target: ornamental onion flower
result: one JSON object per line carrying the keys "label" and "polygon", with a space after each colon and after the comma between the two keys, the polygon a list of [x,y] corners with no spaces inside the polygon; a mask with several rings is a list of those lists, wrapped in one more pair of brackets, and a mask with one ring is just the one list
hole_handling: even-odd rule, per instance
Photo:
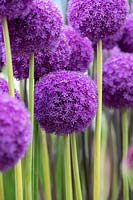
{"label": "ornamental onion flower", "polygon": [[79,35],[72,27],[68,26],[66,26],[63,31],[65,34],[68,40],[69,44],[71,48],[71,52],[69,64],[67,66],[67,70],[74,71],[78,71],[85,72],[88,68],[90,63],[92,62],[93,58],[93,51],[91,42],[88,38],[84,38]]}
{"label": "ornamental onion flower", "polygon": [[19,159],[23,157],[27,149],[31,139],[30,130],[31,132],[31,127],[29,117],[29,115],[23,103],[14,98],[9,96],[10,95],[4,94],[5,95],[0,94],[0,171],[2,172],[12,167],[17,163]]}
{"label": "ornamental onion flower", "polygon": [[133,106],[133,83],[132,79],[133,75],[133,56],[128,54],[121,54],[118,56],[113,56],[107,60],[108,61],[104,64],[103,73],[103,102],[106,106],[114,108],[128,108]]}
{"label": "ornamental onion flower", "polygon": [[39,123],[41,127],[45,129],[47,133],[64,134],[70,134],[74,132],[80,132],[89,126],[96,113],[97,107],[97,88],[95,82],[88,77],[79,72],[63,71],[51,73],[46,76],[42,77],[37,83],[35,87],[35,116]]}
{"label": "ornamental onion flower", "polygon": [[29,11],[31,4],[33,0],[1,0],[0,3],[0,15],[1,17],[4,16],[8,17],[9,19],[16,18],[22,15],[24,16],[25,14],[26,16]]}
{"label": "ornamental onion flower", "polygon": [[[0,96],[2,94],[6,94],[4,93],[8,94],[8,84],[6,80],[2,78],[0,78]],[[20,96],[17,90],[15,88],[15,95],[16,99],[18,99],[19,101],[20,97]]]}
{"label": "ornamental onion flower", "polygon": [[121,40],[118,42],[119,48],[124,52],[133,53],[133,15],[130,15],[127,20],[123,29],[123,32]]}
{"label": "ornamental onion flower", "polygon": [[9,20],[9,28],[11,43],[12,51],[13,55],[16,51],[17,54],[23,52],[29,53],[29,54],[33,52],[40,51],[42,48],[46,53],[50,48],[54,47],[60,35],[63,22],[62,21],[62,17],[58,9],[53,3],[51,0],[44,1],[42,0],[34,0],[31,7],[29,14],[26,16],[22,16],[13,20]]}
{"label": "ornamental onion flower", "polygon": [[70,24],[74,28],[81,34],[84,36],[86,36],[91,40],[95,42],[96,42],[100,39],[103,39],[112,35],[113,35],[120,29],[124,22],[126,18],[128,10],[128,7],[127,0],[115,0],[111,1],[105,0],[85,0],[87,1],[81,0],[70,0],[68,6],[68,20]]}

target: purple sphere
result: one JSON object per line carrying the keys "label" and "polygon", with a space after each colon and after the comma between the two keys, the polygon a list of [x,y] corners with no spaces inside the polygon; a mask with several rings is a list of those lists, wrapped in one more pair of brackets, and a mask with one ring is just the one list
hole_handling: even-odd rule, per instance
{"label": "purple sphere", "polygon": [[133,15],[129,16],[126,22],[123,30],[123,34],[121,39],[118,43],[119,47],[123,52],[132,53],[133,53]]}
{"label": "purple sphere", "polygon": [[[5,79],[1,78],[0,79],[0,95],[3,94],[7,93],[6,94],[8,93],[8,83]],[[16,99],[18,99],[19,101],[20,97],[20,96],[17,90],[13,90],[15,91],[15,95]]]}
{"label": "purple sphere", "polygon": [[80,33],[84,36],[88,37],[92,41],[96,42],[100,39],[103,39],[112,35],[113,35],[120,29],[124,22],[126,18],[128,10],[128,7],[127,0],[110,0],[112,1],[106,0],[70,0],[68,6],[68,20],[70,24],[71,25]]}
{"label": "purple sphere", "polygon": [[103,100],[104,104],[108,107],[121,109],[122,108],[128,108],[133,106],[133,56],[128,54],[124,55],[125,54],[121,54],[118,56],[114,56],[108,59],[106,63],[104,64],[103,73]]}
{"label": "purple sphere", "polygon": [[22,15],[22,14],[25,15],[29,12],[30,6],[33,0],[1,0],[0,3],[0,15],[1,17],[4,16],[8,17],[9,19],[16,18]]}
{"label": "purple sphere", "polygon": [[41,51],[41,49],[45,50],[47,52],[49,49],[54,47],[60,35],[63,23],[62,21],[62,17],[58,9],[53,3],[51,0],[43,1],[45,0],[34,0],[31,7],[29,14],[27,16],[23,16],[16,19],[12,20],[9,21],[9,28],[11,41],[11,45],[13,54],[15,53],[19,54],[17,53],[25,52],[29,54],[32,52],[36,52]]}
{"label": "purple sphere", "polygon": [[70,134],[74,132],[80,132],[89,126],[96,113],[97,107],[97,88],[95,82],[88,77],[79,72],[61,71],[59,72],[55,72],[41,78],[37,83],[35,87],[35,116],[39,123],[41,127],[45,129],[47,133],[64,134]]}
{"label": "purple sphere", "polygon": [[23,103],[12,97],[6,94],[2,95],[0,93],[0,171],[2,172],[14,166],[18,161],[20,159],[23,157],[26,151],[31,140],[31,127],[29,117],[29,115]]}
{"label": "purple sphere", "polygon": [[88,38],[84,38],[79,35],[72,27],[68,26],[67,25],[64,29],[64,32],[68,40],[69,44],[71,48],[71,52],[69,64],[67,66],[67,70],[74,71],[78,71],[85,72],[88,68],[90,63],[92,62],[93,58],[93,51],[91,42]]}
{"label": "purple sphere", "polygon": [[[62,33],[60,37],[59,42],[57,43],[55,48],[51,51],[47,53],[43,52],[44,51],[36,53],[35,54],[35,78],[37,79],[53,71],[55,71],[67,69],[67,65],[69,64],[71,49],[71,48],[68,43],[68,41],[65,35]],[[29,56],[26,54],[22,54],[18,55],[16,53],[13,57],[13,69],[15,78],[20,79],[24,79],[29,77]]]}

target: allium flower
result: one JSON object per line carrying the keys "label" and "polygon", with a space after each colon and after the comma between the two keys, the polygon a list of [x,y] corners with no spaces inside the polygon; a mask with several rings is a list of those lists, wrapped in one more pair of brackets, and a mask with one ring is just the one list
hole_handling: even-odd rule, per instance
{"label": "allium flower", "polygon": [[127,0],[110,0],[112,1],[106,0],[71,0],[69,1],[68,10],[68,18],[70,25],[71,25],[80,33],[84,36],[86,36],[94,42],[100,39],[103,39],[112,35],[116,33],[121,27],[126,19],[128,8]]}
{"label": "allium flower", "polygon": [[64,134],[70,134],[74,132],[79,132],[85,129],[90,124],[96,113],[97,107],[97,88],[95,82],[88,77],[79,72],[62,71],[58,72],[55,72],[41,78],[37,83],[35,87],[35,116],[39,123],[41,127],[45,129],[47,133]]}
{"label": "allium flower", "polygon": [[[6,93],[8,93],[8,84],[6,80],[2,78],[0,78],[0,95]],[[17,90],[15,90],[15,95],[16,99],[18,99],[19,101],[20,97],[20,96]]]}
{"label": "allium flower", "polygon": [[133,79],[132,81],[133,75],[133,56],[128,54],[124,55],[125,54],[121,54],[118,56],[114,56],[108,59],[104,66],[103,71],[103,101],[106,106],[114,108],[120,108],[118,109],[125,107],[125,108],[132,107],[133,105]]}
{"label": "allium flower", "polygon": [[2,95],[0,93],[0,171],[4,171],[10,168],[17,163],[18,160],[23,157],[27,149],[31,139],[30,131],[31,133],[31,127],[29,117],[29,115],[23,103],[12,97],[6,94]]}
{"label": "allium flower", "polygon": [[30,8],[30,6],[33,0],[1,0],[0,3],[0,16],[7,16],[9,19],[19,17],[21,14],[26,15],[28,12]]}
{"label": "allium flower", "polygon": [[11,41],[11,45],[13,53],[17,52],[25,52],[29,53],[39,51],[42,49],[46,49],[44,50],[46,51],[50,50],[48,49],[54,47],[60,35],[61,30],[63,22],[62,21],[62,17],[59,11],[56,6],[55,6],[51,0],[43,1],[45,0],[34,0],[31,7],[29,14],[27,16],[23,16],[13,20],[10,20],[9,24],[9,28]]}
{"label": "allium flower", "polygon": [[[47,75],[49,72],[61,70],[66,69],[67,64],[68,65],[70,58],[71,48],[68,43],[68,41],[65,35],[63,34],[61,34],[59,41],[55,48],[55,49],[48,53],[47,54],[42,51],[42,52],[35,53],[35,78],[37,79],[43,76],[43,75]],[[16,53],[13,57],[13,63],[14,75],[17,79],[21,79],[28,78],[29,76],[29,57],[27,54],[23,54],[17,55]]]}
{"label": "allium flower", "polygon": [[126,171],[126,175],[128,176],[129,183],[132,188],[133,188],[133,145],[131,145],[128,150],[126,157],[123,162],[123,169],[125,173]]}
{"label": "allium flower", "polygon": [[89,39],[88,38],[84,38],[79,35],[72,27],[68,26],[67,25],[64,29],[64,32],[68,40],[70,46],[72,50],[71,53],[69,64],[67,66],[67,70],[74,71],[78,71],[85,72],[89,66],[93,59],[93,52],[92,45]]}
{"label": "allium flower", "polygon": [[3,39],[2,34],[2,28],[0,24],[0,73],[2,69],[2,68],[6,61],[4,60],[6,60],[5,57],[5,52]]}
{"label": "allium flower", "polygon": [[133,15],[130,15],[127,20],[124,27],[123,32],[122,38],[121,39],[118,43],[118,44],[120,48],[123,52],[133,53]]}

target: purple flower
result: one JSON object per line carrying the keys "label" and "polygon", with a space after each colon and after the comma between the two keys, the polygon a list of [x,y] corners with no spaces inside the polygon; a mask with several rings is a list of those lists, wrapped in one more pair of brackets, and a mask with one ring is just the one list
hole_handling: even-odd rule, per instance
{"label": "purple flower", "polygon": [[[2,78],[0,78],[0,95],[3,94],[8,93],[8,85],[7,81]],[[15,95],[16,99],[18,99],[19,101],[20,97],[20,96],[17,90],[15,90]]]}
{"label": "purple flower", "polygon": [[127,20],[124,27],[123,32],[122,38],[121,39],[118,43],[118,44],[120,48],[123,52],[133,53],[133,15],[130,15]]}
{"label": "purple flower", "polygon": [[32,6],[28,15],[27,16],[23,16],[9,21],[9,28],[11,41],[11,45],[13,54],[18,53],[16,54],[24,52],[28,53],[41,51],[41,49],[45,50],[46,53],[49,49],[54,47],[56,43],[59,38],[63,22],[62,21],[62,17],[59,11],[56,6],[55,6],[51,0],[43,1],[45,0],[34,0],[32,4]]}
{"label": "purple flower", "polygon": [[[59,41],[54,49],[48,53],[42,52],[35,53],[35,78],[37,79],[53,71],[56,71],[66,69],[67,64],[68,65],[70,58],[71,49],[68,43],[68,41],[65,35],[63,34],[61,34]],[[13,57],[13,63],[14,75],[17,79],[21,79],[28,78],[29,76],[29,57],[27,54],[23,54],[17,55],[16,53]]]}
{"label": "purple flower", "polygon": [[84,36],[86,36],[90,39],[95,42],[100,39],[103,39],[110,36],[115,34],[121,27],[126,19],[128,8],[127,0],[110,0],[112,1],[104,0],[70,0],[68,6],[68,18],[70,25],[71,25],[80,33]]}
{"label": "purple flower", "polygon": [[72,27],[68,26],[67,26],[64,28],[64,32],[67,38],[72,51],[71,52],[69,64],[67,66],[67,70],[74,71],[78,71],[85,72],[88,68],[90,63],[92,62],[93,58],[93,52],[92,45],[89,39],[88,38],[84,38],[79,35]]}
{"label": "purple flower", "polygon": [[5,55],[5,51],[3,39],[2,32],[2,28],[0,24],[0,73],[2,70],[2,68],[6,62]]}
{"label": "purple flower", "polygon": [[23,103],[14,98],[9,96],[10,95],[4,94],[5,95],[0,94],[0,171],[4,171],[12,167],[17,163],[19,159],[23,157],[27,149],[31,139],[30,131],[31,133],[31,127],[29,117],[29,115]]}
{"label": "purple flower", "polygon": [[122,54],[115,56],[114,56],[108,59],[107,61],[104,65],[103,72],[103,101],[105,105],[109,107],[116,108],[120,109],[124,107],[126,108],[131,107],[133,106],[133,79],[132,81],[133,75],[133,56],[128,54]]}
{"label": "purple flower", "polygon": [[0,3],[0,16],[6,16],[10,19],[12,18],[16,18],[20,16],[21,16],[21,14],[25,15],[29,12],[30,6],[33,0],[1,0]]}
{"label": "purple flower", "polygon": [[55,72],[41,78],[37,83],[35,87],[35,116],[39,123],[41,127],[45,129],[47,133],[64,134],[70,134],[74,132],[80,132],[89,126],[96,113],[97,107],[97,88],[95,82],[88,77],[79,72],[58,71],[60,72]]}

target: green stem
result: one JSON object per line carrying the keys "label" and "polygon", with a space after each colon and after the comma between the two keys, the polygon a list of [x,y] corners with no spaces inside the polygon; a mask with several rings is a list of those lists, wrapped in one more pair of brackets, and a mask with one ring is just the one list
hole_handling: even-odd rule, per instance
{"label": "green stem", "polygon": [[12,96],[14,96],[14,88],[13,77],[13,73],[12,60],[11,49],[10,42],[9,33],[7,19],[8,18],[4,17],[3,16],[2,21],[3,34],[5,47],[6,55],[6,64],[7,68],[8,80],[8,84],[9,94]]}
{"label": "green stem", "polygon": [[38,124],[35,119],[34,124],[34,149],[33,147],[34,151],[34,158],[33,163],[34,163],[33,178],[33,198],[34,200],[38,200],[38,169],[39,155],[38,157],[39,149],[39,133]]}
{"label": "green stem", "polygon": [[72,134],[70,137],[71,142],[72,156],[73,169],[74,177],[75,186],[76,194],[76,199],[78,200],[82,200],[82,194],[81,189],[80,178],[79,173],[78,162],[77,153],[76,138],[75,134]]}
{"label": "green stem", "polygon": [[71,165],[70,150],[70,139],[69,135],[64,135],[64,163],[65,179],[65,188],[66,196],[66,200],[73,200],[72,189],[72,181],[71,177],[72,179],[71,170]]}
{"label": "green stem", "polygon": [[0,200],[4,200],[4,191],[3,180],[3,176],[1,172],[0,175]]}
{"label": "green stem", "polygon": [[45,189],[44,187],[45,195],[45,199],[50,200],[52,199],[51,194],[51,188],[50,173],[49,160],[48,149],[47,144],[46,135],[45,131],[41,131],[41,135],[42,139],[41,137],[42,145],[43,160],[44,166],[43,164],[44,168],[44,181]]}
{"label": "green stem", "polygon": [[23,80],[20,80],[19,85],[20,83],[20,97],[23,102],[24,100],[24,89]]}
{"label": "green stem", "polygon": [[[25,200],[32,200],[32,141],[31,144],[30,144],[27,152],[25,158]],[[30,57],[29,66],[29,100],[28,109],[30,114],[30,118],[32,126],[32,135],[33,137],[34,125],[34,53],[32,53]]]}
{"label": "green stem", "polygon": [[[122,142],[123,156],[123,160],[128,149],[128,118],[127,109],[122,109],[122,138],[123,144]],[[126,173],[128,172],[124,171],[123,174],[123,199],[125,200],[129,200],[129,189],[127,175]]]}
{"label": "green stem", "polygon": [[[4,17],[2,19],[2,24],[4,40],[6,55],[6,61],[8,77],[8,85],[9,95],[14,96],[14,91],[13,74],[12,59],[11,50],[9,34],[7,19],[8,18]],[[15,183],[16,195],[16,199],[22,200],[23,198],[23,191],[22,180],[22,176],[21,161],[19,161],[17,165],[15,167]]]}
{"label": "green stem", "polygon": [[94,182],[93,195],[94,200],[99,200],[100,198],[100,161],[101,143],[101,131],[102,113],[102,42],[103,41],[99,40],[97,46],[97,76],[98,94],[98,107],[96,119],[96,125],[94,139]]}

